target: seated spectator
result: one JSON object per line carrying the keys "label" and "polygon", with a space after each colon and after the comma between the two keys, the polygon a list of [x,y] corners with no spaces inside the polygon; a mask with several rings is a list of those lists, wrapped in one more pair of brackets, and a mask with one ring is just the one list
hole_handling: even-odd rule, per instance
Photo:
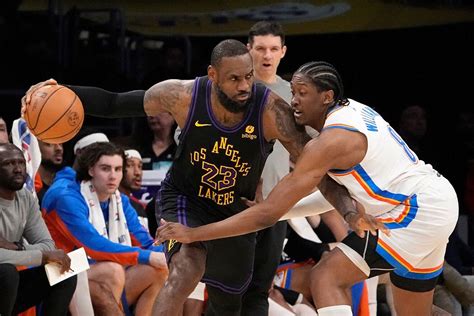
{"label": "seated spectator", "polygon": [[[78,160],[80,156],[82,151],[88,146],[95,143],[100,142],[109,142],[108,138],[105,134],[101,133],[92,133],[84,135],[76,141],[73,148],[74,156],[73,160],[69,159],[70,164],[72,164],[74,168],[68,168],[69,171],[75,172],[78,167]],[[35,178],[35,183],[36,191],[38,192],[42,185],[41,177],[37,175]],[[57,190],[59,186],[67,186],[69,182],[67,181],[60,180],[55,186]],[[68,153],[63,151],[63,157]],[[65,168],[56,171],[57,174]],[[56,176],[52,181],[56,182]],[[42,206],[42,199],[40,202],[40,206]],[[67,163],[63,163],[63,168]],[[38,179],[40,183],[38,186]]]}
{"label": "seated spectator", "polygon": [[474,250],[459,237],[457,229],[455,229],[451,235],[446,249],[444,269],[441,277],[435,289],[434,298],[435,304],[454,315],[470,315],[474,314]]}
{"label": "seated spectator", "polygon": [[56,173],[58,171],[63,167],[63,144],[49,144],[38,140],[38,142],[41,154],[41,165],[39,166],[35,181],[35,185],[36,187],[39,179],[40,187],[36,189],[38,198],[40,203],[46,191],[48,190],[52,183]]}
{"label": "seated spectator", "polygon": [[73,150],[75,158],[73,164],[73,169],[77,170],[78,166],[78,159],[81,154],[82,151],[88,146],[95,143],[102,142],[109,142],[108,138],[105,134],[101,133],[92,133],[87,135],[86,135],[79,139],[75,144],[73,148]]}
{"label": "seated spectator", "polygon": [[[142,169],[144,170],[160,181],[164,178],[172,163],[176,152],[177,146],[175,139],[175,130],[177,130],[177,125],[172,116],[168,113],[160,113],[159,115],[143,118],[135,118],[134,125],[131,136],[114,139],[125,148],[135,148],[140,154],[142,158]],[[159,186],[148,187],[144,185],[144,191],[143,195],[147,197],[148,202],[145,209],[147,216],[149,232],[153,237],[158,225],[155,213],[155,207],[156,201],[155,197],[156,193],[159,189]]]}
{"label": "seated spectator", "polygon": [[0,143],[8,143],[9,141],[9,136],[7,126],[5,121],[1,116],[0,118]]}
{"label": "seated spectator", "polygon": [[[92,302],[96,314],[122,315],[126,305],[135,305],[135,315],[150,315],[156,297],[167,277],[167,268],[165,258],[161,247],[154,247],[152,238],[139,222],[135,211],[130,204],[128,197],[119,193],[118,188],[123,176],[124,152],[111,143],[105,142],[97,142],[82,148],[77,163],[77,173],[72,169],[67,167],[57,173],[55,181],[44,197],[42,205],[44,217],[54,239],[59,247],[68,251],[83,246],[87,254],[93,261],[88,272],[89,285]],[[123,290],[126,300],[121,300]]]}
{"label": "seated spectator", "polygon": [[[56,250],[53,242],[45,224],[41,217],[37,201],[29,191],[23,187],[26,180],[26,163],[22,153],[17,147],[11,144],[0,144],[0,206],[2,210],[0,216],[0,315],[10,315],[19,313],[39,304],[43,303],[43,311],[45,315],[66,315],[68,307],[76,286],[76,276],[71,277],[53,286],[50,286],[43,265],[49,262],[54,262],[60,264],[62,274],[70,269],[70,260],[63,250]],[[21,266],[32,266],[31,268],[18,271]]]}
{"label": "seated spectator", "polygon": [[162,170],[165,172],[170,168],[177,146],[173,136],[177,125],[172,116],[167,113],[161,113],[155,116],[147,117],[145,124],[141,124],[135,128],[133,140],[136,144],[130,144],[139,151],[143,159],[143,170]]}
{"label": "seated spectator", "polygon": [[125,171],[124,176],[120,184],[119,188],[120,192],[126,195],[130,199],[130,203],[137,213],[140,222],[148,231],[148,221],[144,206],[132,193],[140,190],[141,186],[142,178],[143,174],[142,165],[142,158],[139,152],[133,149],[125,150],[126,162]]}

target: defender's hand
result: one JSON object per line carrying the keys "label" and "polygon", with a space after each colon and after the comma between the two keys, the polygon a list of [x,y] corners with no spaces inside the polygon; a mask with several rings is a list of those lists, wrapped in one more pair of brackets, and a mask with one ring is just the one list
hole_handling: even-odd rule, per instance
{"label": "defender's hand", "polygon": [[375,236],[377,235],[377,230],[382,231],[385,235],[390,236],[390,231],[383,223],[379,221],[374,217],[365,213],[358,213],[352,212],[344,217],[350,228],[361,238],[365,237],[365,232],[368,231]]}
{"label": "defender's hand", "polygon": [[160,244],[167,240],[171,240],[172,239],[182,243],[190,243],[196,241],[192,237],[193,228],[190,228],[181,224],[172,222],[167,222],[161,218],[160,225],[157,230],[155,244]]}

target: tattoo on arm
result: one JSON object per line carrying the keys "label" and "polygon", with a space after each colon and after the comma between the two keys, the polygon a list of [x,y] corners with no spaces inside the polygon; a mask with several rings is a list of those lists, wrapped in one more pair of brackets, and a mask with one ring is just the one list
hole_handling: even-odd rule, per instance
{"label": "tattoo on arm", "polygon": [[181,100],[184,95],[190,95],[192,90],[192,84],[184,84],[179,80],[171,80],[158,83],[146,91],[144,100],[145,104],[150,104],[154,105],[153,109],[157,109],[159,113],[163,111],[169,112],[173,112],[175,107]]}
{"label": "tattoo on arm", "polygon": [[282,137],[280,138],[287,143],[285,146],[290,153],[291,159],[292,161],[296,161],[306,144],[311,138],[306,132],[304,127],[296,124],[291,107],[281,98],[276,98],[268,104],[268,109],[274,113],[275,117],[275,122],[278,134]]}

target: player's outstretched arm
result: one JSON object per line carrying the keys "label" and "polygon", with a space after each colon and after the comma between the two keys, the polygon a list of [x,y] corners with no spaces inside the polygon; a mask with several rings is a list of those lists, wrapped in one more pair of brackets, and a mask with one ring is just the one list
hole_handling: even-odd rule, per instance
{"label": "player's outstretched arm", "polygon": [[[85,113],[89,115],[108,118],[133,117],[146,116],[143,105],[143,101],[145,93],[145,90],[137,90],[126,92],[117,93],[108,91],[100,88],[87,86],[79,86],[62,84],[75,92],[81,101],[84,108]],[[49,85],[58,85],[57,81],[53,79],[48,79],[48,80],[32,85],[27,91],[25,95],[22,99],[22,107],[21,114],[23,115],[26,107],[31,101],[32,95],[40,88]]]}
{"label": "player's outstretched arm", "polygon": [[[100,88],[87,86],[65,85],[76,93],[81,100],[86,114],[94,116],[112,118],[146,116],[151,116],[163,112],[168,112],[180,119],[174,118],[179,122],[185,123],[187,109],[183,109],[190,103],[193,80],[181,81],[183,80],[167,80],[156,84],[146,91],[142,90],[137,90],[117,93],[108,91]],[[31,100],[33,93],[38,89],[47,85],[56,85],[58,81],[50,79],[31,86],[22,99],[22,113]]]}
{"label": "player's outstretched arm", "polygon": [[[329,130],[318,137],[308,142],[296,164],[295,169],[277,184],[266,200],[222,221],[194,228],[189,228],[177,223],[166,223],[158,228],[157,239],[161,242],[165,240],[172,239],[187,243],[235,236],[257,231],[272,225],[293,206],[299,200],[311,192],[314,187],[319,185],[326,174],[331,169],[347,169],[359,163],[363,158],[366,152],[365,139],[360,135],[356,135],[352,132],[343,130]],[[365,213],[363,217],[358,217],[357,227],[363,230],[367,230],[374,225],[377,225],[376,220]],[[353,203],[345,205],[345,211],[352,214],[357,214],[356,207]]]}
{"label": "player's outstretched arm", "polygon": [[303,155],[300,158],[299,167],[282,179],[265,200],[225,220],[196,228],[192,228],[186,227],[178,223],[162,223],[157,231],[157,242],[162,242],[170,239],[174,239],[184,243],[190,243],[195,241],[216,239],[235,236],[244,234],[262,229],[272,225],[278,221],[280,217],[286,213],[298,200],[310,193],[321,177],[311,168],[310,164],[312,159]]}
{"label": "player's outstretched arm", "polygon": [[[337,153],[333,155],[326,155],[326,151],[332,146],[330,137],[324,140],[316,139],[311,140],[305,147],[293,171],[282,179],[271,192],[266,200],[247,209],[240,213],[222,221],[195,228],[188,228],[176,223],[167,223],[159,227],[157,234],[158,241],[163,241],[169,239],[176,239],[183,242],[191,242],[201,240],[209,240],[240,235],[265,228],[272,225],[302,198],[310,193],[319,183],[326,173],[336,161],[332,158],[337,157]],[[352,210],[355,211],[355,205]]]}

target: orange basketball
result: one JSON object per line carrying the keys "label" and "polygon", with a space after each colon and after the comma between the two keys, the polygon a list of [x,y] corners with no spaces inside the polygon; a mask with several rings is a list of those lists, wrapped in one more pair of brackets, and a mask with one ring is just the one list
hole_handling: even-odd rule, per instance
{"label": "orange basketball", "polygon": [[24,113],[24,118],[32,134],[44,142],[54,144],[64,143],[74,137],[78,132],[82,126],[84,119],[84,111],[82,103],[77,95],[70,89],[61,85],[49,85],[40,88],[33,93],[31,100]]}

